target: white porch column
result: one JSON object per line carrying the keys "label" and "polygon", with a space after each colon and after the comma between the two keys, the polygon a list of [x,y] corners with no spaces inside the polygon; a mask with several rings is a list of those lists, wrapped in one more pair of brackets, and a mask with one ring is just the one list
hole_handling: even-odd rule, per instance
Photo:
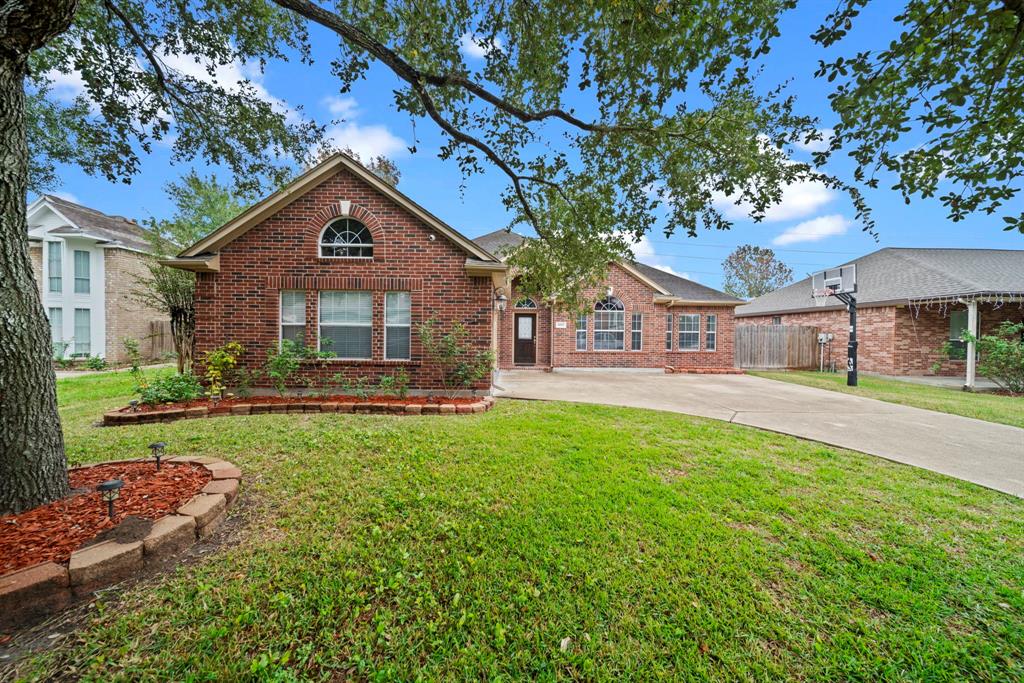
{"label": "white porch column", "polygon": [[[976,345],[973,340],[969,340],[967,344],[966,353],[966,375],[964,389],[969,391],[973,391],[975,387],[976,371]],[[968,303],[968,319],[967,328],[971,335],[977,335],[979,330],[978,321],[978,309],[976,300],[970,300]]]}

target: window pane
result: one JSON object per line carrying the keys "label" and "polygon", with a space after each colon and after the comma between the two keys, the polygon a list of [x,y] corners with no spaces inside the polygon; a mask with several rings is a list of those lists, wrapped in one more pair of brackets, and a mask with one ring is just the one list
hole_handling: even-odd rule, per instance
{"label": "window pane", "polygon": [[62,289],[62,246],[60,242],[47,242],[48,256],[48,273],[49,291],[53,293],[60,293]]}
{"label": "window pane", "polygon": [[74,324],[74,349],[73,353],[76,355],[91,355],[91,345],[90,341],[91,333],[91,313],[90,309],[75,309]]}
{"label": "window pane", "polygon": [[407,326],[386,326],[386,346],[385,351],[387,359],[410,359],[410,328]]}
{"label": "window pane", "polygon": [[594,337],[594,346],[595,350],[624,350],[624,332],[614,332],[608,331],[604,332],[595,330]]}
{"label": "window pane", "polygon": [[[594,350],[624,350],[624,313],[620,310],[596,310],[594,318]],[[602,307],[603,302],[598,304]]]}
{"label": "window pane", "polygon": [[282,340],[291,340],[296,346],[305,347],[305,325],[283,325],[282,327],[281,336]]}
{"label": "window pane", "polygon": [[709,314],[706,318],[706,333],[705,350],[710,351],[716,351],[717,333],[717,315],[713,314]]}
{"label": "window pane", "polygon": [[665,349],[670,351],[672,348],[673,326],[673,314],[666,314],[665,341]]}
{"label": "window pane", "polygon": [[301,291],[281,291],[281,323],[284,325],[301,325],[305,323],[305,292]]}
{"label": "window pane", "polygon": [[48,317],[51,329],[51,339],[54,344],[60,343],[63,338],[63,310],[60,308],[49,308],[48,313]]}
{"label": "window pane", "polygon": [[367,326],[335,326],[325,325],[320,327],[320,350],[330,353],[339,358],[352,359],[371,359],[371,328]]}
{"label": "window pane", "polygon": [[90,253],[86,251],[74,250],[74,289],[75,293],[84,294],[90,293]]}
{"label": "window pane", "polygon": [[371,234],[364,224],[352,219],[341,219],[333,223],[325,229],[321,238],[321,255],[331,257],[357,257],[368,258],[373,256],[373,239]]}
{"label": "window pane", "polygon": [[631,346],[632,350],[637,351],[642,350],[642,339],[643,317],[641,313],[633,313],[631,319]]}
{"label": "window pane", "polygon": [[370,292],[338,291],[320,292],[320,322],[328,324],[372,325],[372,298]]}
{"label": "window pane", "polygon": [[411,295],[407,292],[387,292],[385,302],[385,325],[411,325]]}
{"label": "window pane", "polygon": [[949,317],[949,339],[952,341],[959,341],[968,328],[968,312],[965,310],[955,310],[950,312]]}
{"label": "window pane", "polygon": [[700,343],[699,336],[700,317],[699,314],[681,314],[678,316],[679,324],[679,341],[678,346],[679,350],[699,350]]}
{"label": "window pane", "polygon": [[576,326],[576,351],[585,351],[587,347],[587,331],[588,319],[586,315],[582,315],[577,317]]}

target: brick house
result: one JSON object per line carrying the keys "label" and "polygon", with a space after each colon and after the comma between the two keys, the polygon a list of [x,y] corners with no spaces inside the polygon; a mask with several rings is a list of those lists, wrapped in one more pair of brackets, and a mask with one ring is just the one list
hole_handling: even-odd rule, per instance
{"label": "brick house", "polygon": [[[669,368],[685,372],[728,372],[734,369],[734,309],[743,301],[722,292],[645,264],[611,263],[607,280],[602,287],[587,292],[587,298],[595,301],[593,313],[571,318],[523,295],[513,276],[506,309],[496,312],[498,333],[498,367],[502,370],[518,368]],[[479,237],[475,241],[500,257],[506,256],[527,238],[504,229]]]}
{"label": "brick house", "polygon": [[[939,375],[958,376],[967,374],[967,348],[960,338],[973,317],[976,332],[987,334],[1003,321],[1024,321],[1024,250],[917,248],[884,248],[849,262],[857,265],[858,339],[858,369],[885,375],[931,375],[937,363]],[[737,324],[768,324],[811,325],[833,334],[832,355],[839,367],[845,367],[849,317],[845,307],[838,302],[818,308],[812,298],[809,278],[757,298],[737,309]],[[946,358],[939,351],[947,341],[953,342],[955,359]]]}
{"label": "brick house", "polygon": [[136,338],[144,355],[156,355],[150,336],[152,323],[168,320],[164,313],[139,303],[130,295],[138,279],[147,273],[146,262],[150,251],[145,230],[129,219],[119,216],[111,216],[52,195],[43,195],[28,206],[27,215],[30,258],[44,308],[50,323],[55,356],[66,357],[99,356],[115,362],[124,360],[123,338]]}
{"label": "brick house", "polygon": [[[460,321],[468,331],[468,343],[477,350],[495,350],[500,368],[514,365],[510,327],[518,316],[506,263],[487,248],[487,239],[470,240],[346,155],[336,153],[164,264],[197,272],[196,337],[197,354],[234,340],[246,348],[242,364],[251,368],[264,363],[267,352],[286,338],[334,354],[330,361],[304,363],[295,384],[326,377],[366,378],[370,383],[404,368],[415,392],[440,389],[440,370],[428,362],[415,332],[416,324],[435,318],[443,330]],[[665,312],[682,302],[666,287],[632,266],[622,266],[613,275],[612,288],[621,294],[621,308],[602,317],[619,327],[602,335],[587,329],[587,351],[575,351],[576,323],[556,314],[554,344],[551,340],[550,313],[540,306],[530,310],[536,366],[558,365],[635,367],[645,363],[661,368],[670,357],[681,367],[732,367],[732,310],[739,301],[709,303],[692,309],[699,316],[713,310],[718,327],[709,334],[699,321],[695,351],[665,351]],[[622,322],[635,314],[643,316],[643,351],[628,351],[633,328]],[[624,349],[619,354],[594,349],[596,337],[604,344]],[[483,379],[473,390],[489,391],[490,379]],[[692,345],[693,332],[685,331],[685,344]],[[710,338],[716,350],[706,350]]]}

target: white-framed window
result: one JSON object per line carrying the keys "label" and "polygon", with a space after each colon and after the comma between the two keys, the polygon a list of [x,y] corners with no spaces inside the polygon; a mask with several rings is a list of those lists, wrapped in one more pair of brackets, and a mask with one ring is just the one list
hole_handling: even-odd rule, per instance
{"label": "white-framed window", "polygon": [[55,350],[59,350],[58,345],[63,346],[63,309],[59,307],[50,307],[48,310],[48,318],[51,330],[51,340],[54,345]]}
{"label": "white-framed window", "polygon": [[90,294],[90,252],[82,250],[74,250],[73,254],[74,262],[74,293],[79,294]]}
{"label": "white-framed window", "polygon": [[372,294],[366,291],[321,291],[319,297],[319,349],[341,359],[370,359],[372,355]]}
{"label": "white-framed window", "polygon": [[672,350],[673,329],[673,313],[667,313],[665,319],[665,350],[670,351]]}
{"label": "white-framed window", "polygon": [[636,351],[642,351],[643,322],[643,314],[634,312],[631,317],[631,350]]}
{"label": "white-framed window", "polygon": [[526,297],[517,301],[514,308],[523,309],[536,309],[537,306],[533,299]]}
{"label": "white-framed window", "polygon": [[368,228],[360,222],[349,218],[344,218],[334,221],[325,227],[321,234],[319,242],[319,252],[321,257],[334,258],[373,258],[374,241],[372,235]]}
{"label": "white-framed window", "polygon": [[411,296],[409,292],[387,292],[385,296],[385,359],[407,360],[411,358]]}
{"label": "white-framed window", "polygon": [[781,316],[773,316],[772,319],[772,324],[775,325],[780,325],[782,324],[782,320]]}
{"label": "white-framed window", "polygon": [[700,314],[678,314],[679,333],[678,342],[678,350],[683,351],[697,351],[700,347]]}
{"label": "white-framed window", "polygon": [[705,351],[716,351],[717,345],[717,314],[707,314],[705,322]]}
{"label": "white-framed window", "polygon": [[299,347],[305,347],[306,319],[306,295],[304,291],[298,290],[281,290],[280,295],[280,341],[289,340]]}
{"label": "white-framed window", "polygon": [[967,353],[967,343],[963,340],[963,336],[968,330],[968,311],[964,309],[958,309],[949,311],[949,345],[950,349],[949,358],[956,360],[962,360],[966,359]]}
{"label": "white-framed window", "polygon": [[58,242],[47,242],[48,276],[48,291],[51,293],[62,293],[62,243]]}
{"label": "white-framed window", "polygon": [[78,356],[87,356],[91,355],[91,310],[87,308],[76,308],[74,312],[74,332],[73,355]]}
{"label": "white-framed window", "polygon": [[576,322],[576,351],[587,351],[587,345],[588,315],[579,315]]}
{"label": "white-framed window", "polygon": [[624,350],[624,306],[619,299],[609,296],[595,303],[594,330],[594,350]]}

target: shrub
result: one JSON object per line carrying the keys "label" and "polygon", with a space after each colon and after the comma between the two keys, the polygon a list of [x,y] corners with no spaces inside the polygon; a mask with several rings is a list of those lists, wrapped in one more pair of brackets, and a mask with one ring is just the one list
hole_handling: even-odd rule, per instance
{"label": "shrub", "polygon": [[196,399],[203,395],[203,388],[198,378],[191,374],[176,374],[156,379],[148,383],[143,382],[135,389],[142,403],[149,405],[187,401]]}
{"label": "shrub", "polygon": [[453,324],[449,332],[442,334],[438,329],[438,321],[431,319],[418,326],[417,331],[420,342],[426,354],[442,371],[442,382],[445,394],[452,398],[461,390],[472,389],[475,384],[490,373],[494,364],[494,353],[490,350],[473,350],[466,342],[469,334],[464,325],[458,322]]}
{"label": "shrub", "polygon": [[1003,389],[1014,394],[1024,393],[1024,322],[1018,323],[1005,321],[996,328],[994,334],[984,335],[979,338],[968,332],[964,334],[964,339],[969,342],[974,341],[979,354],[978,373],[986,377]]}
{"label": "shrub", "polygon": [[105,359],[97,355],[93,356],[89,356],[85,363],[85,364],[88,369],[95,370],[103,370],[107,368],[107,363]]}
{"label": "shrub", "polygon": [[205,377],[207,384],[207,393],[212,397],[223,397],[225,386],[234,376],[238,361],[244,352],[244,347],[236,342],[228,342],[227,344],[205,352],[202,358],[202,363],[205,368]]}
{"label": "shrub", "polygon": [[131,337],[123,337],[122,344],[130,367],[129,371],[133,376],[137,376],[141,371],[141,356],[139,340]]}

